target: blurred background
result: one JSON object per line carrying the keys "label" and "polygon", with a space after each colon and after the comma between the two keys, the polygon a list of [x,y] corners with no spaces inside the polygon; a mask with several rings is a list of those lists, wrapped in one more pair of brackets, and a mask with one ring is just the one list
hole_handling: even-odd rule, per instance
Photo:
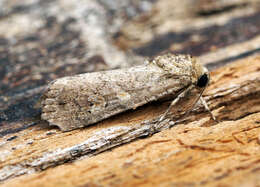
{"label": "blurred background", "polygon": [[3,130],[11,122],[32,117],[38,115],[40,111],[35,106],[46,84],[57,78],[81,73],[126,67],[141,64],[143,60],[165,52],[180,53],[187,53],[197,57],[200,61],[211,69],[240,58],[260,52],[260,0],[254,0],[153,0],[50,0],[0,0],[0,123]]}

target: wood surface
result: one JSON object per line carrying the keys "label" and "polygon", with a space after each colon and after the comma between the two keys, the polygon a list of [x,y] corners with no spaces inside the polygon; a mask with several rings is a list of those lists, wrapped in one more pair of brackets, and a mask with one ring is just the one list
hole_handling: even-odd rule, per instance
{"label": "wood surface", "polygon": [[[150,1],[145,4],[141,1],[125,0],[125,4],[89,0],[79,6],[78,1],[44,1],[28,0],[19,2],[12,1],[0,1],[0,176],[1,186],[143,186],[260,186],[260,41],[260,26],[259,22],[260,8],[258,0],[212,1],[208,0],[190,1],[166,0]],[[120,114],[89,127],[64,133],[57,128],[51,127],[39,118],[41,112],[37,107],[37,102],[48,82],[60,77],[86,72],[130,66],[139,64],[145,59],[166,52],[193,54],[211,70],[211,82],[203,96],[219,122],[213,121],[201,105],[197,105],[189,115],[179,119],[176,125],[167,117],[167,123],[156,123],[156,117],[167,109],[169,102],[157,102]]]}
{"label": "wood surface", "polygon": [[[38,125],[16,134],[16,138],[6,140],[6,144],[2,146],[2,151],[6,150],[6,159],[2,164],[2,168],[9,171],[9,177],[14,177],[19,170],[28,173],[43,170],[37,174],[33,174],[8,181],[5,185],[21,185],[26,182],[27,186],[36,186],[40,184],[51,186],[61,185],[66,186],[68,181],[77,186],[90,184],[105,185],[129,185],[144,184],[148,185],[157,184],[163,184],[167,185],[174,184],[180,185],[185,184],[224,184],[232,180],[237,175],[242,175],[241,182],[259,185],[259,170],[260,164],[259,160],[260,110],[260,55],[242,60],[218,69],[212,73],[212,83],[204,95],[206,99],[217,118],[220,122],[216,124],[206,112],[196,109],[185,121],[167,130],[171,122],[158,127],[156,123],[148,120],[164,110],[167,105],[153,105],[131,112],[126,113],[87,128],[64,133],[56,129],[50,129]],[[97,154],[111,148],[135,140],[135,141],[99,155]],[[163,129],[163,131],[153,136],[139,141],[138,138],[150,135]],[[60,164],[77,159],[75,163],[63,165]],[[46,170],[45,169],[56,165],[60,166]],[[4,170],[0,170],[3,178]],[[248,177],[252,178],[249,182]]]}

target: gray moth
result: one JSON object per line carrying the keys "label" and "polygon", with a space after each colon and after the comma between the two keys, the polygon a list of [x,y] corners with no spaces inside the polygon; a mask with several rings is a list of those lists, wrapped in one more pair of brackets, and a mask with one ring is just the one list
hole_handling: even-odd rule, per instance
{"label": "gray moth", "polygon": [[43,94],[41,101],[42,112],[41,119],[48,121],[50,125],[58,126],[63,131],[69,131],[78,128],[84,127],[130,109],[134,109],[150,102],[160,100],[173,100],[169,107],[160,118],[161,122],[169,112],[173,115],[178,115],[189,112],[200,98],[208,111],[208,108],[201,96],[209,82],[209,71],[189,55],[180,55],[166,54],[158,56],[142,65],[128,68],[113,70],[81,74],[62,78],[52,81],[47,87]]}

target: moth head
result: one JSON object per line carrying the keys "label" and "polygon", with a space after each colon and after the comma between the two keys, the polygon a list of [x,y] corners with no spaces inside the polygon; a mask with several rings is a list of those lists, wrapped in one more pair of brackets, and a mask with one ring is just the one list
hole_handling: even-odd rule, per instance
{"label": "moth head", "polygon": [[205,88],[209,83],[210,79],[210,75],[206,67],[202,66],[198,61],[197,63],[197,59],[192,58],[192,75],[193,83],[199,88]]}
{"label": "moth head", "polygon": [[198,77],[196,84],[196,86],[200,87],[201,88],[205,88],[209,83],[210,79],[210,75],[207,69],[205,68],[203,69],[205,69],[202,74]]}

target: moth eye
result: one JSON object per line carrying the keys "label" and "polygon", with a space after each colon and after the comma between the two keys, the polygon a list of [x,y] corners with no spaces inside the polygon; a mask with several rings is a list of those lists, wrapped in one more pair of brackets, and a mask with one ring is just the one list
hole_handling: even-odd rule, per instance
{"label": "moth eye", "polygon": [[204,87],[208,84],[209,80],[209,78],[207,74],[206,73],[202,75],[201,75],[198,80],[197,82],[197,86],[202,88],[203,87]]}

